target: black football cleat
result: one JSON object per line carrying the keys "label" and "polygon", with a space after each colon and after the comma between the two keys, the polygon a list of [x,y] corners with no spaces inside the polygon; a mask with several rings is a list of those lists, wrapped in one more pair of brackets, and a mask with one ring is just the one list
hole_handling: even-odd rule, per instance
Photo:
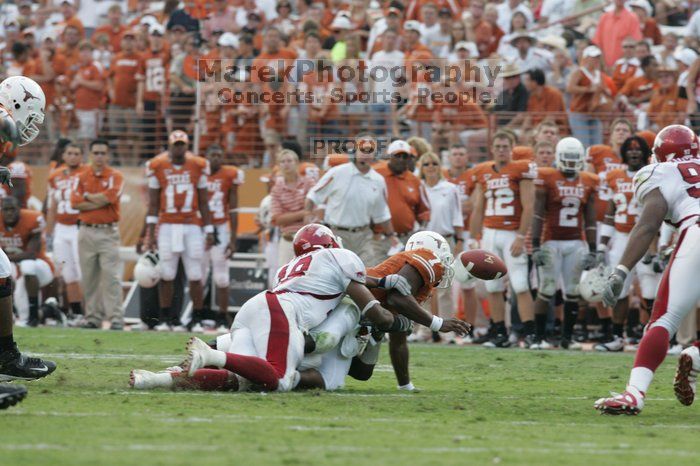
{"label": "black football cleat", "polygon": [[39,358],[33,357],[29,357],[19,352],[16,346],[12,350],[0,352],[0,382],[16,380],[34,380],[45,377],[55,371],[56,367],[55,363],[51,361],[45,361]]}
{"label": "black football cleat", "polygon": [[0,410],[3,410],[15,405],[20,402],[25,398],[27,394],[27,388],[21,385],[0,384]]}

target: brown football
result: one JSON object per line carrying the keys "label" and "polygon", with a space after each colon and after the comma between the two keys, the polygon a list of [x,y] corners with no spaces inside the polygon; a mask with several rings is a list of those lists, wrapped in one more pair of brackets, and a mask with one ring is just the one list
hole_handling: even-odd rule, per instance
{"label": "brown football", "polygon": [[464,251],[459,255],[459,259],[470,274],[477,278],[484,280],[492,280],[500,278],[507,274],[507,269],[505,263],[497,256],[489,251],[478,249]]}

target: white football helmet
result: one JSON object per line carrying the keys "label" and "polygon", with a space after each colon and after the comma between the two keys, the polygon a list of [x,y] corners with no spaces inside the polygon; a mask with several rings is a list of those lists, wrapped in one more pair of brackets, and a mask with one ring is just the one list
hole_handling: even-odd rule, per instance
{"label": "white football helmet", "polygon": [[578,287],[580,296],[589,303],[601,302],[603,298],[603,292],[607,284],[607,280],[611,273],[611,267],[600,264],[599,266],[583,273]]}
{"label": "white football helmet", "polygon": [[160,280],[161,276],[159,264],[159,257],[157,253],[149,251],[139,257],[133,272],[135,281],[143,288],[151,288],[156,286]]}
{"label": "white football helmet", "polygon": [[576,174],[584,170],[585,166],[585,150],[583,144],[577,139],[573,137],[567,137],[562,139],[557,143],[555,151],[555,164],[557,169],[562,172],[568,174]]}
{"label": "white football helmet", "polygon": [[11,115],[17,126],[20,138],[17,144],[21,146],[28,144],[38,136],[39,132],[39,125],[43,124],[46,101],[44,93],[40,86],[36,82],[29,78],[24,76],[14,76],[6,79],[0,83],[0,105],[6,109]]}
{"label": "white football helmet", "polygon": [[440,234],[430,231],[424,231],[413,234],[408,240],[405,249],[407,251],[423,248],[431,250],[443,266],[444,270],[442,281],[438,284],[438,288],[450,288],[455,272],[452,266],[454,259],[450,246],[446,239]]}

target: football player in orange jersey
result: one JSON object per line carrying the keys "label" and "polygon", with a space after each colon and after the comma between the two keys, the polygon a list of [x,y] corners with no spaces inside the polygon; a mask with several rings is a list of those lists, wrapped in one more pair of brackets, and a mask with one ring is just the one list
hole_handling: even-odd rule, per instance
{"label": "football player in orange jersey", "polygon": [[[625,140],[621,148],[622,159],[628,168],[615,170],[607,174],[606,185],[610,188],[612,195],[600,236],[599,250],[608,252],[609,264],[614,267],[619,263],[628,240],[629,234],[637,222],[641,210],[634,195],[633,180],[634,174],[648,163],[651,151],[645,140],[638,136],[632,136]],[[594,347],[600,351],[620,351],[624,350],[623,330],[629,307],[628,293],[634,276],[639,279],[642,297],[645,301],[647,309],[651,310],[660,279],[660,274],[654,272],[651,260],[640,262],[628,275],[618,301],[613,309],[612,322],[612,334],[605,335],[605,340]],[[656,249],[653,243],[651,250]]]}
{"label": "football player in orange jersey", "polygon": [[562,337],[560,346],[565,349],[581,349],[580,344],[572,341],[572,332],[578,313],[578,286],[583,268],[592,268],[597,261],[596,248],[596,226],[595,197],[599,181],[596,175],[582,171],[585,167],[585,150],[580,141],[570,136],[561,140],[556,147],[555,159],[556,167],[539,167],[536,187],[535,210],[532,229],[532,259],[537,268],[539,281],[537,298],[535,302],[535,317],[536,337],[530,349],[547,349],[552,347],[544,337],[548,310],[561,278],[564,288],[564,317]]}
{"label": "football player in orange jersey", "polygon": [[[481,245],[503,259],[508,269],[508,277],[512,288],[516,295],[519,314],[524,327],[523,334],[531,340],[534,333],[534,304],[530,289],[528,265],[528,258],[525,249],[525,236],[532,223],[535,196],[534,181],[537,175],[536,164],[526,161],[512,161],[512,151],[514,140],[510,133],[499,130],[494,134],[491,147],[493,161],[483,163],[474,168],[475,186],[473,196],[473,209],[470,222],[471,248],[478,247],[477,239],[481,238]],[[490,347],[509,347],[510,343],[505,324],[505,303],[503,294],[506,289],[504,278],[486,282],[486,288],[489,293],[489,306],[493,323],[491,339],[483,345]]]}
{"label": "football player in orange jersey", "polygon": [[65,283],[67,297],[72,318],[82,318],[83,312],[82,306],[81,273],[78,252],[78,217],[79,211],[72,208],[70,199],[73,188],[84,168],[83,161],[83,151],[80,145],[71,143],[64,148],[63,159],[64,164],[50,173],[48,180],[49,187],[46,235],[52,238],[52,249],[58,266],[59,272]]}
{"label": "football player in orange jersey", "polygon": [[[39,133],[39,125],[43,124],[46,99],[41,88],[35,81],[23,76],[15,76],[6,79],[0,83],[0,150],[3,154],[7,151],[14,152],[15,148],[30,143]],[[27,356],[19,352],[13,336],[12,267],[7,255],[0,250],[0,381],[15,380],[31,380],[47,376],[56,369],[55,363]],[[0,385],[0,409],[4,409],[22,400],[27,392],[25,387]],[[6,167],[0,167],[0,186],[11,183],[11,171]]]}
{"label": "football player in orange jersey", "polygon": [[[469,200],[474,188],[474,168],[468,168],[468,151],[465,145],[457,144],[450,147],[449,160],[450,167],[445,172],[445,178],[450,182],[457,185],[459,187],[462,206],[462,212],[464,219],[463,241],[466,245],[470,239],[469,232],[469,217],[472,205]],[[478,305],[475,287],[476,287],[476,280],[468,280],[460,284],[464,309],[464,317],[465,321],[473,325],[475,321]],[[463,343],[471,343],[471,334],[464,339]]]}
{"label": "football player in orange jersey", "polygon": [[[238,187],[244,182],[244,172],[234,166],[222,165],[224,154],[222,147],[216,144],[207,147],[206,156],[210,164],[211,173],[207,178],[208,204],[214,228],[215,243],[205,255],[205,267],[212,267],[212,280],[216,288],[217,303],[219,310],[219,325],[228,328],[233,320],[229,318],[228,309],[229,296],[228,289],[230,284],[228,261],[235,252],[238,221]],[[193,327],[192,331],[200,331]]]}
{"label": "football player in orange jersey", "polygon": [[[202,262],[205,250],[214,243],[214,232],[207,200],[207,176],[209,172],[209,165],[206,159],[194,155],[188,151],[189,138],[184,131],[176,130],[169,135],[169,150],[151,159],[146,166],[149,190],[146,250],[156,250],[156,244],[160,257],[161,280],[159,287],[161,322],[157,329],[184,331],[178,313],[172,309],[173,281],[176,275],[179,260],[182,259],[186,275],[190,285],[189,290],[193,305],[193,314],[190,325],[200,323],[203,311]],[[155,235],[155,224],[159,225],[157,239]]]}

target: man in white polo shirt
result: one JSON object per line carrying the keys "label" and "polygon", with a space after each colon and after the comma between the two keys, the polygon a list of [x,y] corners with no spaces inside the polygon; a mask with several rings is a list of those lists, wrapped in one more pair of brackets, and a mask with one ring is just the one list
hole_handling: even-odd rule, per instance
{"label": "man in white polo shirt", "polygon": [[[342,239],[343,247],[356,253],[368,267],[376,265],[377,261],[372,247],[370,224],[379,226],[390,239],[392,249],[399,249],[400,243],[391,223],[391,216],[387,201],[387,190],[384,178],[369,165],[375,160],[376,143],[371,136],[358,136],[356,145],[357,149],[349,162],[332,168],[320,179],[307,195],[306,210],[312,213],[320,204],[325,204],[323,221]],[[313,218],[307,218],[306,223],[313,222]]]}

